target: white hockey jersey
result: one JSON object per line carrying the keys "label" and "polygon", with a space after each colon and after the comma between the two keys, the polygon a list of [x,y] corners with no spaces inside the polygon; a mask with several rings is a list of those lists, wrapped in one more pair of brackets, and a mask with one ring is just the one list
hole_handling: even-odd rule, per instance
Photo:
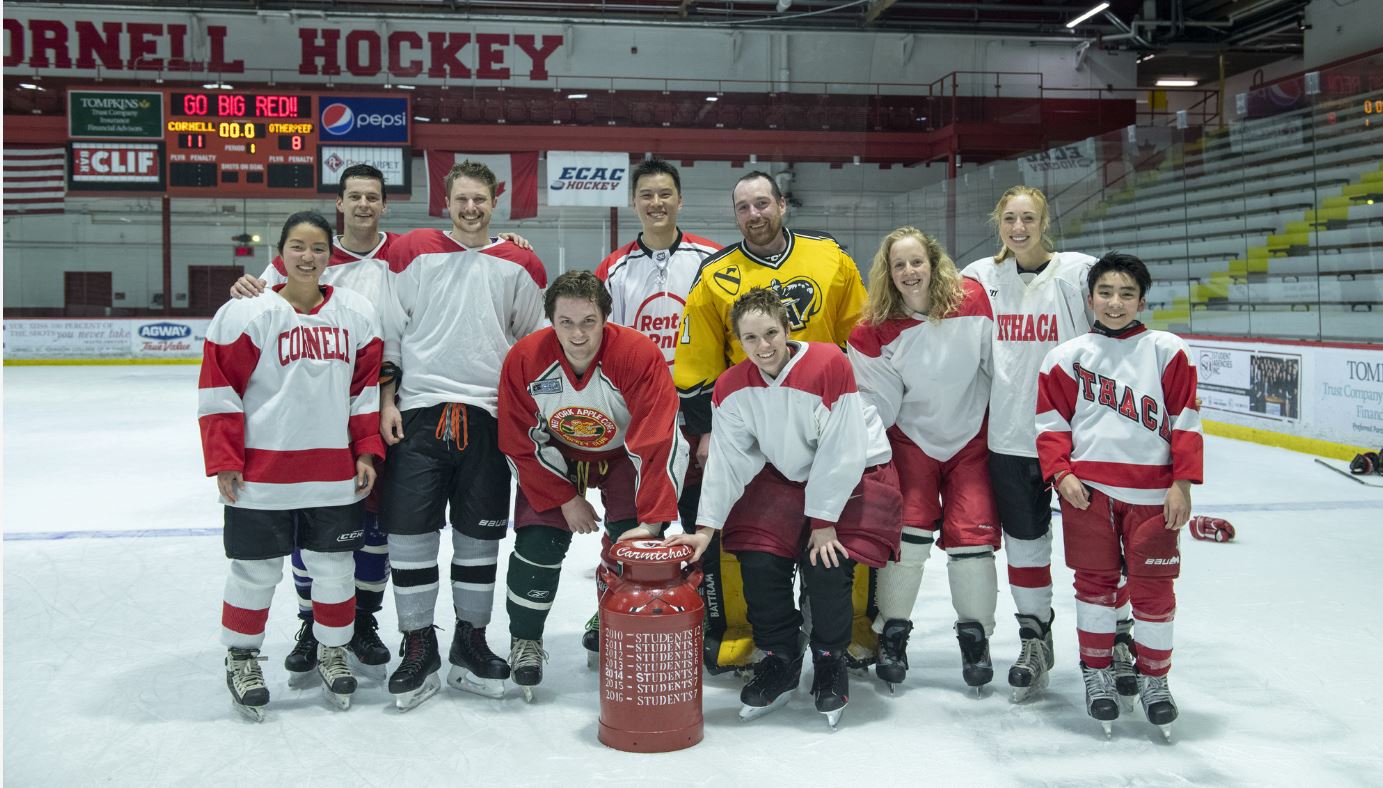
{"label": "white hockey jersey", "polygon": [[1057,252],[1031,283],[1024,284],[1012,255],[998,264],[991,256],[969,264],[961,274],[981,283],[989,298],[994,322],[988,446],[992,452],[1036,458],[1036,436],[1032,420],[1027,417],[1036,405],[1037,378],[1043,357],[1056,345],[1086,333],[1094,320],[1086,302],[1088,270],[1096,259],[1080,253]]}
{"label": "white hockey jersey", "polygon": [[982,430],[990,396],[990,364],[993,324],[989,300],[978,281],[962,278],[964,297],[957,312],[940,321],[927,320],[924,315],[888,320],[874,327],[861,322],[851,334],[847,348],[861,394],[876,411],[885,429],[895,426],[930,457],[945,463]]}
{"label": "white hockey jersey", "polygon": [[710,455],[704,473],[697,525],[721,528],[749,482],[769,463],[790,481],[805,483],[805,516],[836,523],[866,468],[889,462],[892,453],[882,426],[857,391],[853,371],[844,353],[832,344],[789,342],[795,353],[777,377],[770,380],[747,358],[718,376],[713,395]]}
{"label": "white hockey jersey", "polygon": [[388,250],[394,306],[400,313],[385,325],[398,326],[385,336],[384,360],[402,368],[402,380],[398,393],[401,409],[425,407],[446,402],[458,402],[483,408],[493,416],[497,414],[497,390],[502,360],[516,341],[544,325],[542,290],[546,285],[546,272],[536,255],[507,241],[495,239],[479,249],[467,249],[447,234],[434,229],[418,229],[399,238]]}
{"label": "white hockey jersey", "polygon": [[230,470],[241,470],[245,483],[234,504],[222,498],[222,504],[254,509],[290,509],[351,504],[365,497],[355,487],[355,457],[366,454],[385,456],[378,424],[378,383],[382,345],[374,306],[350,289],[323,286],[324,302],[309,314],[300,314],[284,299],[272,292],[253,299],[233,299],[220,308],[208,328],[200,376],[198,414],[207,476]]}
{"label": "white hockey jersey", "polygon": [[1197,373],[1184,340],[1169,332],[1148,330],[1136,322],[1115,334],[1100,327],[1051,351],[1043,361],[1036,412],[1037,445],[1044,478],[1050,479],[1061,471],[1069,471],[1086,484],[1118,500],[1135,504],[1160,505],[1174,480],[1203,481],[1203,439],[1196,401]]}
{"label": "white hockey jersey", "polygon": [[611,322],[634,328],[649,337],[661,349],[670,371],[673,362],[680,323],[690,288],[703,261],[721,248],[711,240],[680,231],[673,244],[668,250],[651,250],[643,242],[643,236],[617,249],[604,259],[595,271],[595,276],[604,282],[612,298]]}

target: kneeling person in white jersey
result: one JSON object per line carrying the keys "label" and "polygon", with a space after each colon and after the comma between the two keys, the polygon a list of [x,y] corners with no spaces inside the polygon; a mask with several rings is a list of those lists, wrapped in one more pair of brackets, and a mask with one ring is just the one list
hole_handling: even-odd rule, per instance
{"label": "kneeling person in white jersey", "polygon": [[753,288],[734,302],[729,317],[747,358],[717,377],[712,400],[712,432],[695,534],[673,536],[667,543],[694,545],[698,558],[721,529],[723,548],[738,557],[754,645],[765,653],[741,694],[743,719],[751,719],[786,702],[787,694],[798,685],[802,668],[801,615],[794,601],[793,578],[800,565],[812,617],[811,648],[815,672],[812,690],[818,710],[834,728],[849,698],[845,652],[852,635],[852,586],[856,562],[877,568],[898,557],[900,496],[885,431],[860,398],[849,362],[837,346],[788,340],[790,328],[783,300],[771,290]]}
{"label": "kneeling person in white jersey", "polygon": [[330,700],[346,709],[357,684],[344,659],[356,617],[352,552],[363,540],[362,503],[375,482],[374,459],[384,455],[383,443],[378,432],[378,383],[382,346],[378,320],[372,305],[357,293],[318,284],[330,256],[331,227],[315,211],[293,214],[284,225],[279,245],[287,279],[271,296],[229,302],[218,311],[208,329],[199,384],[199,419],[207,475],[215,476],[225,512],[224,547],[231,564],[222,608],[222,641],[228,648],[225,676],[236,708],[259,720],[270,697],[257,660],[272,597],[282,574],[283,558],[297,547],[316,581],[311,593],[318,671]]}

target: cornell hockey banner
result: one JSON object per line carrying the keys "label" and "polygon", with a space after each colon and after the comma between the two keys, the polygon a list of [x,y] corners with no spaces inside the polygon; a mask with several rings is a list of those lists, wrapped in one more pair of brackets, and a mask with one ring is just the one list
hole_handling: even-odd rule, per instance
{"label": "cornell hockey banner", "polygon": [[624,153],[549,151],[547,157],[547,204],[555,206],[585,206],[622,207],[628,203],[627,180],[629,168],[629,156]]}
{"label": "cornell hockey banner", "polygon": [[441,217],[447,216],[445,186],[446,175],[454,165],[468,159],[485,164],[493,171],[497,179],[496,202],[493,218],[502,221],[537,217],[537,181],[538,161],[536,152],[476,155],[445,151],[427,150],[425,154],[429,214]]}

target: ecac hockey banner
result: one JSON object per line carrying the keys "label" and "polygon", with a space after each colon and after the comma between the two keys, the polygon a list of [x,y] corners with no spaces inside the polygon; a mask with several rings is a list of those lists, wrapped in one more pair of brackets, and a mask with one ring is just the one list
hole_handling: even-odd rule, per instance
{"label": "ecac hockey banner", "polygon": [[479,162],[488,166],[497,178],[496,203],[493,218],[500,221],[525,219],[537,216],[537,183],[538,161],[536,152],[476,155],[445,151],[425,151],[429,215],[447,217],[445,182],[447,174],[455,164],[468,160]]}
{"label": "ecac hockey banner", "polygon": [[624,153],[550,151],[547,156],[547,204],[557,206],[596,206],[619,207],[628,204],[627,181],[630,157]]}

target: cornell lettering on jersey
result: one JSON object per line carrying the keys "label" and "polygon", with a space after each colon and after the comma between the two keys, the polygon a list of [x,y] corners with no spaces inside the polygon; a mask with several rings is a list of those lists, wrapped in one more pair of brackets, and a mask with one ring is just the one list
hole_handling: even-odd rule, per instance
{"label": "cornell lettering on jersey", "polygon": [[1059,340],[1058,323],[1056,316],[1052,314],[997,314],[995,318],[997,333],[997,340],[1019,342],[1054,342]]}
{"label": "cornell lettering on jersey", "polygon": [[1159,422],[1158,405],[1155,399],[1148,395],[1140,395],[1130,386],[1122,386],[1113,378],[1098,374],[1074,362],[1073,369],[1080,384],[1081,398],[1117,411],[1121,415],[1151,431],[1156,431],[1163,440],[1170,442],[1171,438],[1170,420],[1165,413]]}
{"label": "cornell lettering on jersey", "polygon": [[303,358],[311,359],[337,360],[351,364],[349,331],[345,328],[325,326],[296,326],[278,335],[278,352],[280,364],[284,366]]}

